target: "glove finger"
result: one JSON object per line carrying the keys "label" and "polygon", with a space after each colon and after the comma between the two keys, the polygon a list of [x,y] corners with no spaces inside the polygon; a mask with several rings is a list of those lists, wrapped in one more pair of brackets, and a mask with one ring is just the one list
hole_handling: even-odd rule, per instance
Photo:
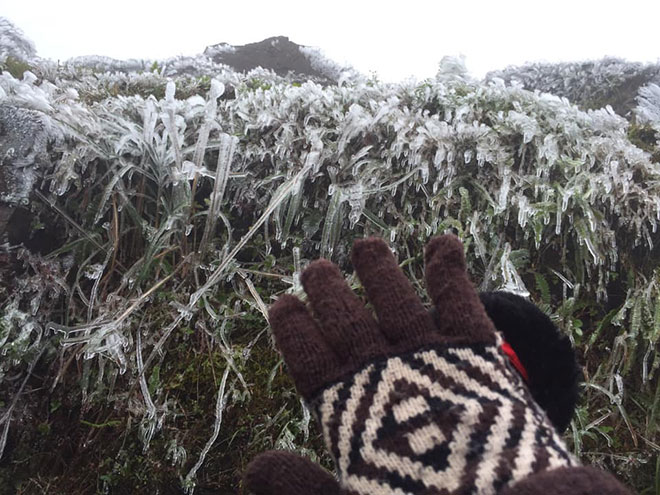
{"label": "glove finger", "polygon": [[277,346],[282,354],[299,393],[307,400],[320,386],[325,384],[329,377],[336,373],[340,366],[339,361],[335,353],[325,340],[320,328],[307,309],[304,303],[294,296],[286,294],[281,296],[269,309],[269,322],[273,331]]}
{"label": "glove finger", "polygon": [[462,242],[454,235],[444,235],[433,238],[427,245],[425,252],[425,276],[428,293],[438,313],[437,326],[442,335],[456,341],[467,343],[487,343],[492,344],[496,342],[494,325],[488,317],[476,291],[467,274],[465,257]]}
{"label": "glove finger", "polygon": [[259,455],[248,465],[244,478],[244,485],[248,492],[257,495],[308,495],[312,494],[329,495],[340,495],[341,491],[339,483],[333,476],[321,467],[302,457],[289,452],[279,451],[269,451]]}
{"label": "glove finger", "polygon": [[427,311],[412,285],[399,266],[386,242],[382,239],[375,237],[365,239],[355,240],[352,251],[352,263],[378,316],[379,328],[391,343],[395,344],[402,340],[411,341],[419,341],[427,334],[434,332],[434,327]]}
{"label": "glove finger", "polygon": [[363,360],[384,347],[386,341],[378,329],[378,325],[371,312],[367,309],[362,301],[351,289],[338,267],[333,263],[324,259],[313,261],[301,274],[301,281],[310,302],[315,315],[318,319],[323,331],[323,337],[339,358],[352,362]]}

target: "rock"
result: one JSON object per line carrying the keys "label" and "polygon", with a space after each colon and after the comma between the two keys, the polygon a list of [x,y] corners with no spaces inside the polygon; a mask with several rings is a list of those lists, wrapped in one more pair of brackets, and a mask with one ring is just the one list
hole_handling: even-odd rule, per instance
{"label": "rock", "polygon": [[305,55],[305,47],[290,41],[288,37],[278,36],[269,38],[259,42],[238,46],[233,46],[227,43],[222,43],[205,48],[204,55],[210,57],[214,62],[227,65],[239,72],[246,72],[259,67],[271,70],[283,77],[292,73],[297,76],[302,76],[306,79],[312,79],[321,82],[331,83],[336,82],[330,70],[324,69],[323,64],[315,63],[314,57]]}
{"label": "rock", "polygon": [[30,196],[35,184],[40,177],[47,163],[48,157],[47,149],[48,139],[48,131],[38,111],[2,104],[0,108],[0,242],[2,242],[11,218],[19,207],[26,206],[30,203]]}

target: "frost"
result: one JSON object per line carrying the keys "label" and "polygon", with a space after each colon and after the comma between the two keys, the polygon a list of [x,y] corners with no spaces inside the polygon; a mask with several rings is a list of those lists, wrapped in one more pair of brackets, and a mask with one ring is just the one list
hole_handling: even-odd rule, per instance
{"label": "frost", "polygon": [[486,81],[500,80],[509,85],[517,84],[531,91],[535,90],[545,94],[544,101],[568,101],[591,109],[595,103],[615,101],[618,105],[614,110],[620,115],[626,115],[629,109],[627,101],[633,101],[636,93],[641,86],[660,81],[660,68],[658,64],[630,62],[610,56],[599,60],[561,63],[534,63],[519,67],[513,66],[501,71],[497,71],[487,74]]}
{"label": "frost", "polygon": [[42,115],[35,111],[10,105],[0,104],[0,125],[3,129],[3,138],[0,144],[0,156],[2,160],[0,175],[0,201],[13,205],[26,203],[33,188],[38,179],[38,170],[46,167],[47,155],[47,146],[54,136]]}
{"label": "frost", "polygon": [[89,266],[85,268],[84,274],[87,278],[92,280],[96,280],[100,278],[103,272],[104,268],[104,264],[94,264]]}
{"label": "frost", "polygon": [[444,56],[440,62],[438,71],[435,78],[440,81],[447,82],[465,81],[469,80],[469,73],[466,66],[464,56],[457,57],[449,56]]}
{"label": "frost", "polygon": [[18,28],[5,17],[0,17],[0,63],[4,63],[9,56],[20,60],[31,61],[36,55],[36,50],[33,42],[27,39],[22,31]]}
{"label": "frost", "polygon": [[152,63],[145,60],[129,59],[131,60],[120,60],[105,56],[92,55],[90,56],[81,56],[68,59],[65,64],[67,68],[81,68],[90,69],[94,71],[107,72],[127,72],[148,71]]}
{"label": "frost", "polygon": [[357,77],[356,71],[351,67],[343,66],[325,56],[321,50],[314,47],[300,46],[299,49],[302,54],[308,59],[313,69],[316,70],[332,80],[339,81],[343,84],[347,81]]}
{"label": "frost", "polygon": [[236,53],[236,47],[227,43],[221,43],[216,45],[209,47],[204,52],[206,56],[212,57],[216,55],[227,53]]}
{"label": "frost", "polygon": [[651,83],[639,90],[638,102],[639,103],[635,111],[637,118],[640,123],[650,123],[656,130],[660,131],[660,87],[656,84]]}
{"label": "frost", "polygon": [[507,121],[511,126],[514,129],[523,134],[523,142],[528,143],[537,135],[541,132],[536,121],[529,116],[516,111],[510,111],[507,117]]}

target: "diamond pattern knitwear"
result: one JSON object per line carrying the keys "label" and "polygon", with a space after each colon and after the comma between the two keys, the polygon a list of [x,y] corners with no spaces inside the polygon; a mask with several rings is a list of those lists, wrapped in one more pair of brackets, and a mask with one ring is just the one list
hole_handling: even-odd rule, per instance
{"label": "diamond pattern knitwear", "polygon": [[[287,453],[268,452],[249,467],[245,485],[256,494],[327,493],[353,495],[455,494],[506,495],[537,493],[523,490],[540,488],[548,495],[563,493],[609,493],[620,495],[628,493],[612,476],[582,466],[569,452],[542,409],[536,404],[523,380],[500,349],[502,341],[467,275],[463,246],[454,235],[432,238],[425,250],[425,276],[428,295],[439,316],[433,320],[384,241],[376,237],[355,241],[351,259],[376,316],[347,285],[337,266],[323,259],[312,262],[300,277],[311,309],[295,296],[283,294],[270,309],[269,318],[275,339],[298,389],[318,419],[328,449],[336,465],[338,481],[315,465]],[[581,479],[587,491],[561,492],[537,485],[534,480],[555,480],[576,479],[567,486],[578,486]],[[272,484],[278,473],[291,472],[292,478]]]}

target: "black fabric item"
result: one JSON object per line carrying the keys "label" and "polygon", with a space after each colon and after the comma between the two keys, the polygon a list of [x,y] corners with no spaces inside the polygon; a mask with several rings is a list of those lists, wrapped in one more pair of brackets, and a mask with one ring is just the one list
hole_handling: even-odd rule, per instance
{"label": "black fabric item", "polygon": [[582,371],[577,362],[574,350],[568,337],[562,334],[555,324],[537,306],[520,296],[502,291],[480,293],[480,298],[489,316],[506,341],[510,344],[529,374],[528,386],[534,399],[546,412],[559,433],[563,433],[569,425],[579,398],[579,385],[583,379]]}

